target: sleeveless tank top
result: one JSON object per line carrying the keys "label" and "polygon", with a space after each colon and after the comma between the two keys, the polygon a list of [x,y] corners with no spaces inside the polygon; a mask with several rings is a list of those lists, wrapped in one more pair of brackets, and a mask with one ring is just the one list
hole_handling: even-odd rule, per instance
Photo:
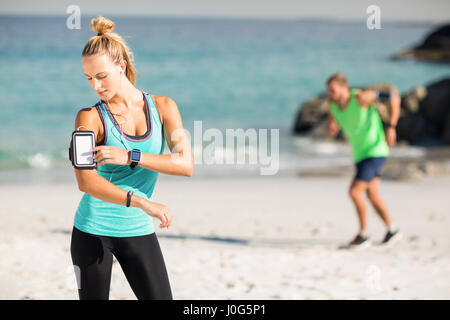
{"label": "sleeveless tank top", "polygon": [[[120,205],[104,201],[85,193],[80,200],[74,219],[74,226],[81,231],[97,235],[120,237],[140,236],[150,234],[155,231],[152,218],[146,212],[139,208]],[[145,153],[162,154],[164,149],[164,135],[159,115],[151,95],[142,91],[144,99],[147,122],[147,132],[140,136],[131,136],[125,133],[121,134],[121,128],[106,103],[101,100],[95,105],[104,126],[104,141],[98,145],[107,145],[114,146],[129,150],[135,148]],[[97,173],[104,178],[117,186],[126,191],[133,190],[134,194],[152,201],[153,193],[158,176],[157,172],[137,166],[132,170],[129,165],[104,164],[97,166]]]}
{"label": "sleeveless tank top", "polygon": [[350,99],[345,110],[340,110],[339,106],[335,103],[331,103],[331,111],[333,116],[349,141],[352,147],[352,154],[355,164],[365,159],[375,157],[387,157],[389,154],[389,147],[386,141],[385,135],[381,119],[375,106],[372,103],[368,108],[364,108],[359,105],[355,96],[358,89],[352,89]]}

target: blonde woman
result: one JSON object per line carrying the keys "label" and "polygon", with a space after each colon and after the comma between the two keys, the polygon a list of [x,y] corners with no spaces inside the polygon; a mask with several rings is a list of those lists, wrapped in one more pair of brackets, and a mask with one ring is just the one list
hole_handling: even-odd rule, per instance
{"label": "blonde woman", "polygon": [[[137,299],[172,299],[172,293],[162,253],[155,233],[152,216],[160,220],[160,228],[169,228],[172,223],[172,214],[166,206],[152,201],[154,188],[159,173],[184,176],[193,176],[193,160],[189,142],[183,128],[181,117],[176,103],[168,97],[151,95],[135,87],[136,72],[132,62],[133,54],[123,39],[116,33],[112,33],[115,25],[112,21],[100,16],[92,20],[90,27],[97,33],[86,44],[82,53],[82,66],[87,80],[100,99],[93,107],[79,110],[75,122],[75,129],[93,131],[96,137],[95,158],[97,169],[87,170],[74,169],[79,189],[84,192],[75,215],[71,243],[71,254],[77,280],[79,299],[109,299],[109,294],[113,254],[119,263]],[[163,154],[165,140],[172,154]]]}

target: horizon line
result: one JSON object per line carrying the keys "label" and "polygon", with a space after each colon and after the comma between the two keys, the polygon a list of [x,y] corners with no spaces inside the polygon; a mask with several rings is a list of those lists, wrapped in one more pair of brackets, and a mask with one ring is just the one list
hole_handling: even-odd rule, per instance
{"label": "horizon line", "polygon": [[[80,19],[90,19],[96,16],[103,16],[107,18],[127,18],[150,19],[154,19],[205,20],[235,20],[268,21],[281,21],[285,22],[294,21],[308,21],[341,22],[364,22],[366,19],[353,18],[349,17],[344,18],[323,16],[301,16],[297,17],[289,16],[284,17],[278,16],[210,16],[200,15],[196,16],[192,15],[151,15],[129,14],[123,14],[119,15],[115,14],[108,15],[96,13],[98,14],[82,14],[85,16]],[[383,22],[387,23],[410,24],[425,25],[450,24],[450,20],[416,20],[385,18]],[[0,18],[5,17],[39,18],[57,18],[68,17],[68,15],[47,13],[43,14],[27,13],[0,13]]]}

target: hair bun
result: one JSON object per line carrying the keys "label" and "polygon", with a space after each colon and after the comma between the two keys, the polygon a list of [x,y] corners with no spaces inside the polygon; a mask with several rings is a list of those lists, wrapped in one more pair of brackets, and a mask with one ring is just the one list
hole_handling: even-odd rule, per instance
{"label": "hair bun", "polygon": [[97,36],[100,36],[108,32],[110,32],[114,30],[114,26],[115,26],[114,22],[102,16],[98,16],[100,17],[94,18],[91,21],[90,28],[96,32],[97,32]]}

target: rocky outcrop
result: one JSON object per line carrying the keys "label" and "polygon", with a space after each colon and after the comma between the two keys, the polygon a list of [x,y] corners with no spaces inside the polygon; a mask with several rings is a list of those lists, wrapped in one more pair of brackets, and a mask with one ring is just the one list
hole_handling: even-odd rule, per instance
{"label": "rocky outcrop", "polygon": [[407,140],[410,144],[423,145],[434,145],[445,144],[450,145],[450,79],[443,79],[427,86],[426,88],[420,87],[415,88],[402,97],[402,114],[399,120],[397,131],[399,140]]}
{"label": "rocky outcrop", "polygon": [[[446,144],[450,145],[450,79],[443,79],[424,87],[415,87],[410,91],[402,95],[401,110],[399,121],[397,127],[397,132],[398,140],[407,142],[416,145],[430,146]],[[295,121],[293,130],[295,134],[303,134],[313,137],[319,137],[323,138],[327,137],[327,122],[329,103],[325,93],[321,93],[301,105]],[[388,105],[380,102],[376,102],[376,106],[383,122],[389,122],[389,110]],[[363,89],[368,88],[378,90],[384,90],[397,91],[395,87],[390,84],[385,83],[381,83],[366,87],[362,87]],[[343,139],[343,135],[339,134],[336,139]]]}
{"label": "rocky outcrop", "polygon": [[422,43],[412,48],[400,51],[393,56],[394,59],[415,58],[413,59],[435,61],[450,62],[450,25],[445,25],[440,27],[436,30],[432,32],[426,37]]}

